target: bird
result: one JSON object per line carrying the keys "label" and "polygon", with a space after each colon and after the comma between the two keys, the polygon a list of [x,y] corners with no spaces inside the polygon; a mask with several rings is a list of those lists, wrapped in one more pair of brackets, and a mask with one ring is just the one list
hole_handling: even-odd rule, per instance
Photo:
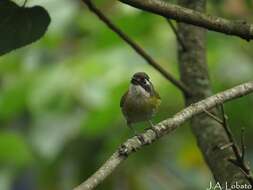
{"label": "bird", "polygon": [[127,124],[127,126],[133,130],[135,134],[136,135],[137,135],[136,130],[131,126],[134,124],[140,122],[147,121],[150,125],[152,130],[153,128],[153,124],[151,120],[152,118],[156,113],[161,102],[161,99],[159,95],[156,91],[151,81],[150,82],[150,77],[144,72],[137,72],[132,76],[128,89],[123,95],[121,98],[120,103],[121,110],[126,120]]}

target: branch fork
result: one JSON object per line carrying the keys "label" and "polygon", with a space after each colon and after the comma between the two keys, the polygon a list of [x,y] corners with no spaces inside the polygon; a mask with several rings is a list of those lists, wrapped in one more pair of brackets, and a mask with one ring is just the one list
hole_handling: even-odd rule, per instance
{"label": "branch fork", "polygon": [[[117,168],[119,164],[125,160],[131,153],[135,152],[140,149],[147,144],[151,144],[155,141],[164,136],[170,133],[176,129],[194,116],[206,112],[203,110],[208,110],[222,104],[226,102],[253,92],[253,81],[250,82],[245,83],[232,88],[209,97],[203,100],[193,104],[184,109],[176,114],[171,118],[169,118],[155,125],[154,127],[156,131],[155,133],[153,130],[150,129],[141,134],[143,137],[144,141],[143,143],[139,140],[137,136],[135,136],[129,139],[119,147],[108,160],[89,178],[73,190],[90,190],[95,188],[99,184]],[[160,135],[158,137],[156,134],[156,132]]]}

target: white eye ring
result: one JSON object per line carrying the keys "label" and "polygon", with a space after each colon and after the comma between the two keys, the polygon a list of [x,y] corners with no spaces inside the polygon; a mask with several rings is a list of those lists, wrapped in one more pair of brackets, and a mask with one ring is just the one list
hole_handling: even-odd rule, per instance
{"label": "white eye ring", "polygon": [[149,84],[149,82],[146,78],[143,82],[145,85],[148,84]]}

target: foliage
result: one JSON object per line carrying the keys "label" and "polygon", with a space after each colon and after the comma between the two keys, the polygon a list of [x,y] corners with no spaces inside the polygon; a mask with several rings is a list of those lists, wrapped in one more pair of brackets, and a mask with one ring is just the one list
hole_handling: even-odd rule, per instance
{"label": "foliage", "polygon": [[39,39],[45,32],[50,22],[50,18],[47,12],[44,8],[39,6],[35,6],[30,8],[20,7],[12,1],[6,0],[0,1],[0,24],[1,22],[0,29],[0,45],[1,43],[0,51],[0,55],[7,53],[15,49],[31,43]]}

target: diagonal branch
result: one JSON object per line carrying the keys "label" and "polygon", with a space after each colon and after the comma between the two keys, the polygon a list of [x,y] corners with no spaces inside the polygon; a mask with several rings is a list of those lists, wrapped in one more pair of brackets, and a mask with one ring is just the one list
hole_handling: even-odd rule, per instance
{"label": "diagonal branch", "polygon": [[221,108],[222,120],[220,118],[213,114],[207,111],[204,111],[207,115],[217,122],[223,126],[228,137],[229,141],[229,143],[221,146],[220,149],[223,150],[227,148],[231,147],[235,155],[235,158],[228,158],[228,162],[229,161],[236,166],[240,168],[240,169],[247,179],[252,186],[253,184],[253,176],[249,166],[246,161],[245,158],[245,150],[246,148],[244,140],[244,128],[241,129],[241,151],[236,141],[228,123],[228,118],[226,114],[225,113],[224,106],[225,105],[221,104]]}
{"label": "diagonal branch", "polygon": [[89,190],[93,189],[115,170],[118,165],[128,157],[131,153],[136,151],[144,146],[152,143],[161,137],[173,131],[178,127],[196,115],[204,112],[204,110],[208,110],[219,105],[231,100],[248,94],[253,92],[253,81],[242,84],[217,94],[209,97],[203,100],[196,103],[192,104],[175,115],[171,118],[165,120],[161,122],[154,126],[154,130],[149,129],[145,132],[141,134],[143,138],[143,141],[140,141],[136,136],[129,139],[106,161],[93,175],[73,190]]}
{"label": "diagonal branch", "polygon": [[236,159],[240,160],[241,156],[241,152],[236,142],[233,134],[229,126],[227,119],[227,115],[225,114],[224,107],[225,106],[221,105],[222,119],[223,125],[227,135],[228,135],[228,138],[231,143],[233,143],[232,146],[232,148],[235,154],[236,158]]}
{"label": "diagonal branch", "polygon": [[222,103],[221,105],[221,108],[223,125],[228,136],[230,143],[232,143],[232,145],[231,146],[235,154],[235,158],[229,158],[228,160],[236,166],[239,167],[250,183],[252,186],[253,184],[253,176],[249,166],[246,162],[245,159],[245,152],[244,133],[244,129],[241,130],[241,151],[234,137],[227,120],[228,120],[227,116],[225,113],[224,107]]}
{"label": "diagonal branch", "polygon": [[167,21],[169,25],[174,33],[177,39],[177,40],[181,47],[183,51],[187,51],[185,50],[187,49],[181,37],[178,32],[176,27],[174,26],[173,22],[169,19],[167,19]]}
{"label": "diagonal branch", "polygon": [[242,20],[233,21],[218,17],[202,13],[198,11],[193,10],[176,5],[160,0],[118,0],[134,7],[160,15],[169,19],[174,19],[179,22],[183,22],[201,27],[218,32],[230,35],[234,35],[242,38],[248,41],[253,39],[253,25],[246,22]]}
{"label": "diagonal branch", "polygon": [[24,0],[22,7],[25,7],[27,3],[28,0]]}
{"label": "diagonal branch", "polygon": [[149,64],[159,72],[167,79],[185,93],[185,94],[190,95],[190,90],[188,90],[186,86],[180,81],[176,79],[162,67],[143,49],[126,34],[112,23],[93,3],[92,0],[82,0],[82,2],[86,4],[90,11],[92,12],[104,23],[114,32],[123,40],[135,50],[143,59],[147,61],[148,65]]}

